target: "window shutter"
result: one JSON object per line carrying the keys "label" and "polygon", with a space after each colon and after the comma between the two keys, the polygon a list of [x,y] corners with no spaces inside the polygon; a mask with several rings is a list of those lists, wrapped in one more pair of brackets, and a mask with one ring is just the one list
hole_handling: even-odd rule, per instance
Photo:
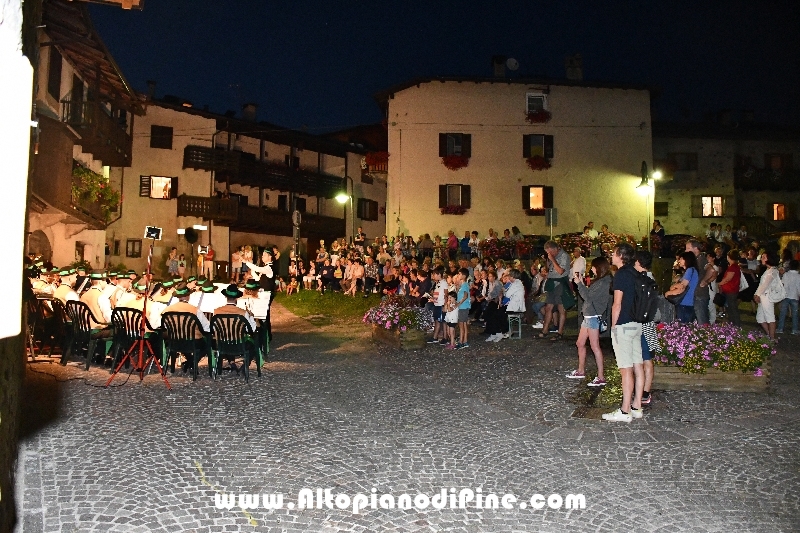
{"label": "window shutter", "polygon": [[551,135],[544,135],[544,158],[548,160],[554,158],[554,137]]}
{"label": "window shutter", "polygon": [[696,218],[702,217],[702,209],[703,211],[702,202],[702,196],[698,195],[692,195],[691,200],[691,217]]}
{"label": "window shutter", "polygon": [[462,134],[462,148],[461,155],[468,158],[471,157],[471,134]]}
{"label": "window shutter", "polygon": [[722,217],[728,217],[735,216],[736,212],[736,205],[737,207],[735,196],[731,195],[723,196],[723,200]]}
{"label": "window shutter", "polygon": [[151,190],[151,176],[140,176],[140,188],[139,197],[149,197]]}
{"label": "window shutter", "polygon": [[371,201],[370,206],[371,204],[371,215],[370,220],[377,221],[379,217],[379,211],[378,202],[376,201]]}
{"label": "window shutter", "polygon": [[357,211],[356,215],[361,219],[363,220],[365,218],[364,213],[364,201],[366,201],[362,198],[358,199],[357,207]]}
{"label": "window shutter", "polygon": [[775,204],[771,202],[767,202],[765,206],[765,219],[770,222],[774,222],[775,221],[774,212],[774,206]]}
{"label": "window shutter", "polygon": [[439,185],[439,208],[442,208],[447,206],[447,185]]}
{"label": "window shutter", "polygon": [[554,191],[553,187],[549,186],[545,186],[543,189],[543,206],[546,210],[554,207]]}
{"label": "window shutter", "polygon": [[523,135],[523,158],[531,158],[531,135]]}
{"label": "window shutter", "polygon": [[439,133],[439,157],[445,157],[447,154],[447,133]]}
{"label": "window shutter", "polygon": [[173,177],[171,178],[170,199],[174,199],[178,197],[178,177]]}
{"label": "window shutter", "polygon": [[526,210],[530,209],[530,192],[531,186],[522,186],[522,209]]}
{"label": "window shutter", "polygon": [[471,185],[461,185],[461,206],[465,208],[471,208]]}

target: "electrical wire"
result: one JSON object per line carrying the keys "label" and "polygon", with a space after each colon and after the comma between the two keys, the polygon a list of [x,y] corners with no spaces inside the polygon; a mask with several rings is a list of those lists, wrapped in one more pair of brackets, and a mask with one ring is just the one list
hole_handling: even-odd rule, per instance
{"label": "electrical wire", "polygon": [[52,377],[57,382],[65,382],[83,380],[86,385],[97,388],[114,388],[124,386],[128,381],[133,373],[134,369],[132,366],[125,381],[116,385],[110,385],[107,387],[104,385],[97,385],[89,382],[87,378],[82,376],[75,377],[64,379],[60,379],[55,375],[44,371],[36,370],[33,366],[34,361],[28,361],[27,363],[29,371],[40,374],[46,375]]}

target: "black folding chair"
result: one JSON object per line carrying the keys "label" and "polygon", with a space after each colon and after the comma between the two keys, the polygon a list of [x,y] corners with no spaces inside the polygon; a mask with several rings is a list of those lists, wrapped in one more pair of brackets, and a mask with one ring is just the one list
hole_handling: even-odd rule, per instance
{"label": "black folding chair", "polygon": [[250,325],[242,314],[220,314],[212,316],[211,329],[214,345],[215,356],[209,358],[210,364],[213,365],[212,372],[214,380],[221,369],[222,355],[233,356],[241,355],[244,360],[244,374],[246,381],[249,381],[249,364],[255,358],[257,365],[257,376],[261,377],[262,356]]}
{"label": "black folding chair", "polygon": [[76,351],[86,349],[86,361],[85,370],[89,369],[98,341],[104,344],[103,356],[104,358],[113,342],[112,331],[108,328],[92,328],[92,323],[103,323],[92,314],[87,304],[79,301],[67,301],[66,306],[66,312],[72,323],[72,333],[69,345],[61,359],[61,364],[65,366],[69,359]]}
{"label": "black folding chair", "polygon": [[[146,369],[137,367],[138,361],[132,355],[139,344],[143,339],[142,348],[146,347],[153,356],[163,362],[165,358],[162,341],[159,332],[155,331],[141,311],[135,308],[117,307],[112,313],[111,319],[114,329],[113,361],[111,367],[113,374],[121,366],[122,362],[126,361],[126,357],[130,357],[142,377]],[[161,351],[160,358],[149,341],[155,340]],[[145,323],[145,332],[143,338],[141,328],[143,319]],[[159,371],[163,373],[162,366],[156,361]],[[149,359],[145,352],[143,363]],[[120,358],[121,351],[125,355]]]}
{"label": "black folding chair", "polygon": [[[167,312],[162,314],[162,326],[165,331],[165,352],[167,359],[163,365],[169,364],[171,371],[175,372],[175,362],[179,352],[190,358],[192,368],[193,380],[197,380],[198,372],[198,364],[203,355],[209,355],[209,344],[199,319],[193,312]],[[211,357],[209,357],[209,374],[211,374]]]}

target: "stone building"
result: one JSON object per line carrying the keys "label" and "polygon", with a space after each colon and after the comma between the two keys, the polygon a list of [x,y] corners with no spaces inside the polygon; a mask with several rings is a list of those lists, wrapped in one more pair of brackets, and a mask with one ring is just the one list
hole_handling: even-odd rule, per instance
{"label": "stone building", "polygon": [[[276,244],[287,256],[294,243],[292,216],[294,209],[301,213],[300,237],[302,256],[313,254],[321,238],[330,243],[333,238],[350,237],[360,225],[371,237],[383,233],[386,222],[378,210],[385,197],[385,182],[379,179],[368,182],[359,179],[366,150],[355,145],[255,120],[256,106],[247,104],[238,118],[229,113],[222,115],[193,107],[188,101],[169,96],[145,101],[146,112],[134,124],[133,166],[111,180],[123,191],[124,201],[120,217],[109,225],[107,232],[111,264],[122,263],[137,270],[145,268],[150,242],[143,238],[145,226],[162,227],[162,240],[154,243],[154,268],[159,272],[170,249],[175,245],[191,264],[199,245],[211,244],[222,267],[229,261],[230,252],[242,245],[261,246]],[[179,231],[199,225],[199,239],[192,246]],[[335,199],[342,192],[352,197],[344,205]]]}
{"label": "stone building", "polygon": [[711,222],[736,227],[745,224],[750,234],[764,236],[775,232],[799,229],[798,210],[800,206],[800,172],[792,165],[800,156],[800,130],[754,122],[750,111],[735,117],[729,112],[720,113],[715,119],[700,123],[653,123],[653,154],[655,167],[663,172],[663,178],[656,181],[654,213],[670,235],[680,233],[703,235]]}
{"label": "stone building", "polygon": [[120,173],[131,164],[132,131],[135,114],[142,112],[137,98],[93,27],[86,5],[60,0],[44,0],[42,7],[42,23],[37,31],[39,47],[34,95],[38,125],[34,154],[31,159],[30,199],[28,213],[28,251],[40,254],[60,267],[81,259],[87,261],[96,269],[105,265],[105,227],[119,204],[98,199],[111,174]]}
{"label": "stone building", "polygon": [[544,234],[550,231],[545,222],[545,208],[554,207],[557,211],[556,233],[580,231],[588,220],[609,225],[612,232],[629,233],[641,236],[647,231],[647,215],[653,199],[637,192],[642,161],[652,161],[650,105],[650,91],[644,87],[586,82],[580,79],[556,80],[513,79],[501,76],[490,78],[428,78],[409,81],[376,95],[386,112],[388,131],[387,233],[394,234],[401,232],[415,236],[425,233],[446,235],[447,230],[455,230],[460,238],[465,230],[477,230],[484,237],[490,227],[499,232],[516,225],[524,234]]}

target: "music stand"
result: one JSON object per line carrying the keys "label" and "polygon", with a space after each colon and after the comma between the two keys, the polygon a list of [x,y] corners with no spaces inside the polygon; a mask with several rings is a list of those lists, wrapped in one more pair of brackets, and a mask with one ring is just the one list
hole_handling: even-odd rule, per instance
{"label": "music stand", "polygon": [[[149,366],[154,362],[168,389],[171,390],[171,386],[161,365],[149,341],[145,337],[146,332],[147,316],[146,312],[147,306],[148,295],[150,288],[150,281],[151,267],[154,244],[155,240],[160,240],[161,234],[161,228],[146,227],[145,237],[150,238],[151,242],[148,255],[146,277],[146,288],[141,319],[139,340],[130,347],[104,386],[108,387],[120,370],[126,361],[134,362],[132,352],[138,348],[138,368],[141,382],[144,378],[145,368]],[[145,362],[145,345],[150,355]]]}

